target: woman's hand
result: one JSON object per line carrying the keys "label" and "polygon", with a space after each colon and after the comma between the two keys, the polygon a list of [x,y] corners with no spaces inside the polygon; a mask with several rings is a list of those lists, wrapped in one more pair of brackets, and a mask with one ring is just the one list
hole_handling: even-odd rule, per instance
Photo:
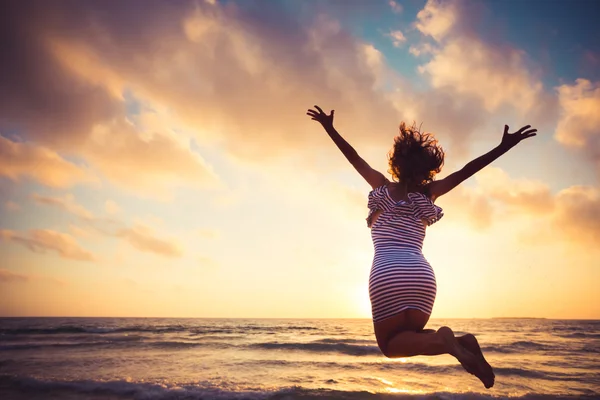
{"label": "woman's hand", "polygon": [[314,107],[319,111],[316,111],[310,108],[307,112],[307,115],[311,116],[311,119],[321,123],[324,128],[333,127],[334,110],[331,110],[330,115],[325,114],[320,107],[315,105]]}
{"label": "woman's hand", "polygon": [[528,129],[532,127],[528,124],[517,131],[513,133],[509,133],[508,130],[509,129],[508,125],[505,125],[504,131],[501,143],[501,146],[508,148],[512,148],[524,139],[531,137],[536,136],[537,129]]}

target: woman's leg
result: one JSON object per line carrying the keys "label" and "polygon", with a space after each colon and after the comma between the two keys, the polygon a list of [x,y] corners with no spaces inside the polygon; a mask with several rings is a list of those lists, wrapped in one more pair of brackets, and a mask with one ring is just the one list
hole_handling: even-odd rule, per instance
{"label": "woman's leg", "polygon": [[[484,356],[479,344],[476,338],[473,334],[468,333],[461,336],[457,336],[456,338],[460,344],[470,352],[478,357],[484,365],[484,371],[486,375],[491,377],[491,378],[495,379],[495,375],[491,366],[487,361]],[[425,329],[419,332],[422,333],[430,333],[428,334],[436,333],[436,331],[432,329]]]}
{"label": "woman's leg", "polygon": [[492,387],[495,379],[486,372],[484,363],[476,356],[464,348],[459,342],[450,328],[442,327],[434,333],[426,333],[422,331],[429,318],[427,314],[415,309],[409,309],[383,321],[378,322],[374,324],[375,332],[378,344],[384,355],[390,358],[405,357],[420,355],[432,355],[449,354],[455,357],[467,371],[477,376],[487,388]]}

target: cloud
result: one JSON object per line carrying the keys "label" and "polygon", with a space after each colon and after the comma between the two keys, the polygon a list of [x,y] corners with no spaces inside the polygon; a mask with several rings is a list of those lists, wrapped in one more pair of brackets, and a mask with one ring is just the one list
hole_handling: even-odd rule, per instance
{"label": "cloud", "polygon": [[560,118],[555,133],[556,140],[567,147],[580,149],[593,161],[596,166],[598,173],[600,173],[600,82],[593,83],[585,79],[577,79],[573,85],[563,84],[557,88],[560,107]]}
{"label": "cloud", "polygon": [[85,229],[81,227],[75,225],[69,224],[69,229],[74,236],[82,238],[89,238],[98,233],[94,232],[88,229]]}
{"label": "cloud", "polygon": [[394,0],[389,0],[388,3],[391,8],[393,13],[398,14],[402,12],[403,10],[403,8],[401,4]]}
{"label": "cloud", "polygon": [[9,282],[27,282],[31,279],[28,275],[12,272],[8,270],[4,269],[0,269],[0,282],[6,283]]}
{"label": "cloud", "polygon": [[183,145],[178,138],[166,133],[154,132],[142,134],[134,124],[122,119],[95,126],[88,141],[83,150],[88,160],[112,182],[117,184],[126,189],[131,188],[135,189],[139,194],[141,192],[168,199],[171,195],[171,188],[180,185],[207,187],[216,183],[218,179],[208,164],[199,156]]}
{"label": "cloud", "polygon": [[0,176],[5,176],[16,181],[23,177],[28,177],[44,185],[54,187],[68,187],[80,182],[95,182],[96,180],[89,171],[66,160],[57,153],[49,148],[26,142],[18,142],[12,141],[0,135]]}
{"label": "cloud", "polygon": [[401,47],[406,41],[407,40],[403,33],[399,30],[396,30],[389,33],[388,36],[390,36],[395,47]]}
{"label": "cloud", "polygon": [[[37,203],[57,207],[69,213],[78,217],[85,226],[70,225],[69,228],[74,235],[83,238],[88,238],[98,233],[110,237],[117,237],[127,241],[130,245],[139,250],[170,257],[180,257],[182,252],[181,246],[175,241],[156,237],[150,228],[138,223],[131,227],[127,227],[125,223],[116,219],[99,217],[94,215],[88,210],[76,202],[72,195],[68,194],[63,197],[47,197],[34,194],[32,197]],[[16,237],[14,233],[6,233],[6,237],[26,245],[33,251],[44,246],[58,250],[58,244],[53,247],[47,242],[52,242],[52,239],[62,239],[62,249],[66,249],[69,245],[73,247],[76,243],[71,236],[57,233],[56,238],[51,238],[48,230],[37,230],[34,238],[27,240],[21,236]],[[86,257],[81,253],[65,250],[60,255],[73,257],[75,256]],[[43,242],[38,246],[39,241]]]}
{"label": "cloud", "polygon": [[172,240],[156,237],[151,229],[145,226],[139,224],[134,227],[120,230],[116,235],[125,239],[134,247],[141,251],[153,253],[168,257],[180,257],[182,254],[182,250],[179,244]]}
{"label": "cloud", "polygon": [[416,94],[411,93],[411,89],[399,90],[400,94],[395,101],[396,106],[403,111],[403,119],[407,121],[425,121],[421,127],[424,132],[433,132],[442,147],[447,150],[449,146],[455,159],[465,156],[468,152],[470,143],[469,138],[475,131],[485,123],[488,116],[478,99],[467,94],[458,95],[451,89],[430,90]]}
{"label": "cloud", "polygon": [[415,27],[421,32],[426,35],[433,37],[436,41],[440,41],[448,35],[451,31],[457,27],[459,19],[460,12],[458,8],[458,3],[454,1],[450,1],[428,0],[423,9],[418,12]]}
{"label": "cloud", "polygon": [[95,232],[110,236],[115,236],[117,231],[124,229],[124,224],[122,221],[108,217],[103,217],[97,216],[77,202],[72,194],[67,194],[63,197],[52,197],[33,194],[32,198],[36,203],[58,208],[80,218],[81,223],[86,227],[82,227],[71,225],[70,230],[77,236],[84,237],[89,237]]}
{"label": "cloud", "polygon": [[[149,189],[155,175],[159,178],[155,185],[182,178],[187,183],[206,175],[205,165],[180,151],[162,133],[143,142],[144,134],[127,125],[124,119],[129,105],[125,93],[131,93],[136,100],[163,114],[171,123],[179,126],[178,136],[195,136],[201,143],[217,143],[235,156],[254,161],[282,156],[281,148],[312,149],[320,143],[322,136],[305,134],[310,129],[318,132],[316,125],[306,117],[305,110],[316,102],[339,112],[341,126],[358,141],[372,143],[373,133],[387,132],[398,124],[398,114],[391,103],[381,92],[377,74],[365,53],[369,45],[356,39],[336,22],[322,15],[308,21],[291,14],[275,3],[266,8],[189,2],[134,1],[130,7],[113,9],[110,2],[64,3],[51,7],[42,2],[26,2],[9,10],[14,23],[5,28],[16,32],[28,48],[36,48],[19,56],[20,73],[12,66],[6,79],[24,79],[27,75],[57,73],[61,89],[52,85],[44,89],[43,81],[33,80],[25,95],[38,98],[42,89],[49,93],[62,90],[56,100],[56,108],[78,103],[74,110],[80,120],[70,122],[64,129],[46,129],[43,121],[54,117],[44,107],[34,114],[13,113],[6,116],[13,125],[21,125],[40,142],[60,144],[76,151],[113,181],[123,185]],[[97,113],[78,112],[79,107],[92,106],[98,101]],[[96,143],[93,131],[106,130],[102,144]],[[159,163],[150,163],[159,153],[164,154]],[[26,117],[35,122],[26,126],[21,123]],[[78,140],[65,140],[75,134]],[[37,71],[47,66],[50,71]],[[38,9],[30,13],[33,4]]]}
{"label": "cloud", "polygon": [[[3,73],[0,82],[3,89],[0,95],[0,129],[16,130],[36,146],[11,143],[4,139],[0,144],[0,153],[11,151],[12,158],[7,160],[3,153],[0,173],[14,178],[20,175],[30,175],[45,184],[64,187],[82,179],[82,173],[77,167],[58,156],[56,152],[66,156],[75,156],[88,162],[92,169],[98,169],[112,182],[141,193],[166,197],[171,186],[185,184],[202,185],[208,182],[213,183],[214,175],[200,157],[167,132],[157,131],[151,125],[146,132],[126,120],[128,103],[125,80],[101,63],[94,64],[73,49],[70,53],[60,46],[60,38],[88,35],[101,42],[107,37],[91,26],[118,36],[123,33],[123,25],[119,24],[121,14],[127,14],[128,10],[120,8],[109,17],[98,17],[111,7],[103,2],[49,4],[42,1],[26,1],[4,7],[6,20],[1,27],[0,51],[6,56],[2,60]],[[136,4],[143,7],[129,16],[143,17],[146,4],[160,13],[160,2],[145,2]],[[88,47],[75,47],[85,54],[91,53]],[[87,70],[88,75],[80,73],[82,68]],[[155,30],[161,24],[152,24]],[[83,39],[83,43],[94,43]]]}
{"label": "cloud", "polygon": [[578,246],[600,246],[600,191],[597,187],[576,185],[561,190],[554,195],[548,185],[542,182],[524,178],[514,179],[501,169],[493,167],[487,167],[475,176],[477,185],[473,187],[461,186],[441,198],[437,203],[449,211],[444,218],[455,221],[469,221],[475,229],[486,229],[491,227],[496,219],[519,221],[526,219],[532,223],[533,228],[521,233],[529,243],[538,243],[542,241],[565,241]]}
{"label": "cloud", "polygon": [[63,210],[86,220],[90,220],[94,219],[94,215],[88,210],[84,207],[76,202],[72,194],[66,194],[63,198],[55,197],[41,196],[33,193],[32,198],[35,202],[39,204],[43,204],[52,206],[57,207]]}
{"label": "cloud", "polygon": [[52,230],[44,229],[34,229],[25,233],[21,233],[10,230],[0,230],[0,239],[17,243],[22,245],[34,252],[38,253],[55,252],[61,257],[67,259],[71,259],[81,261],[94,261],[95,257],[92,253],[82,248],[72,236]]}
{"label": "cloud", "polygon": [[[433,87],[437,89],[452,88],[457,94],[474,96],[482,102],[486,110],[491,112],[499,110],[502,106],[508,106],[522,114],[537,113],[552,115],[547,109],[555,107],[554,98],[545,92],[542,83],[538,77],[531,73],[526,62],[526,54],[522,51],[505,44],[497,44],[483,41],[478,35],[474,34],[473,26],[478,12],[469,5],[456,1],[445,2],[429,0],[423,10],[418,13],[415,26],[421,33],[434,39],[435,43],[433,57],[419,68],[420,72],[428,76]],[[416,49],[412,54],[421,52]]]}
{"label": "cloud", "polygon": [[39,275],[35,274],[28,274],[16,272],[11,271],[7,269],[0,269],[0,284],[5,283],[28,283],[34,281],[45,281],[56,285],[63,286],[67,284],[65,281],[58,279]]}
{"label": "cloud", "polygon": [[502,203],[503,206],[529,214],[547,214],[553,212],[556,201],[549,187],[546,183],[525,178],[513,179],[502,169],[494,167],[488,167],[476,174],[476,180],[478,184],[478,190],[488,198],[495,201]]}
{"label": "cloud", "polygon": [[[400,120],[426,121],[427,130],[436,132],[460,155],[466,153],[467,137],[489,117],[476,90],[462,88],[441,72],[449,60],[437,42],[414,47],[410,52],[422,54],[430,47],[435,57],[422,68],[433,82],[450,82],[425,92],[410,82],[404,82],[388,67],[382,54],[372,45],[359,40],[337,22],[320,13],[307,18],[289,13],[276,3],[266,8],[192,2],[132,2],[131,7],[111,10],[112,4],[92,1],[48,8],[43,1],[37,4],[35,24],[27,7],[15,9],[14,16],[21,23],[12,25],[37,52],[35,58],[27,51],[18,60],[32,72],[36,70],[30,64],[37,59],[36,69],[47,65],[58,73],[66,87],[57,101],[91,103],[91,99],[103,102],[105,112],[88,115],[81,113],[77,133],[69,129],[65,136],[79,135],[77,140],[61,140],[61,146],[72,143],[71,149],[112,182],[130,190],[164,198],[174,191],[171,186],[197,184],[206,188],[217,179],[210,166],[188,147],[191,138],[205,146],[211,146],[239,159],[263,163],[288,159],[288,148],[296,154],[307,154],[321,148],[324,138],[320,128],[306,117],[305,110],[316,103],[336,111],[336,126],[353,145],[366,149],[378,145],[378,138],[392,138]],[[418,25],[423,32],[440,38],[465,21],[453,7],[430,2]],[[26,129],[41,143],[59,143],[40,123]],[[42,108],[32,119],[41,120],[54,118]],[[44,88],[33,80],[30,92],[32,96]],[[399,30],[393,35],[398,45],[405,37]],[[7,120],[19,124],[21,120],[17,112]],[[449,28],[440,28],[440,21],[449,20]],[[398,86],[397,92],[389,93],[389,86]],[[71,88],[82,87],[81,96]],[[53,135],[64,135],[55,129]],[[399,4],[390,2],[392,9]]]}
{"label": "cloud", "polygon": [[559,192],[556,197],[556,212],[553,216],[553,222],[556,227],[556,231],[561,233],[568,240],[577,244],[585,245],[591,245],[597,248],[600,246],[600,191],[597,187],[583,186],[573,186]]}
{"label": "cloud", "polygon": [[488,229],[493,225],[495,212],[492,204],[489,198],[471,189],[464,186],[459,186],[436,201],[436,204],[442,207],[445,211],[444,222],[456,223],[461,225],[467,222],[473,229],[482,231]]}

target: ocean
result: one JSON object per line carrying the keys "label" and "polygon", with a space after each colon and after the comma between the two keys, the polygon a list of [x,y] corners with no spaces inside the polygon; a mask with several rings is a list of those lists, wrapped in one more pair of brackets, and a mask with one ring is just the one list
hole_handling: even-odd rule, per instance
{"label": "ocean", "polygon": [[463,370],[455,359],[447,355],[431,357],[423,356],[393,360],[383,357],[375,343],[371,321],[366,319],[157,319],[135,318],[0,318],[0,400],[41,399],[391,399],[585,399],[600,398],[600,320],[497,319],[433,319],[427,327],[434,329],[444,325],[450,326],[458,334],[469,332],[476,335],[484,353],[495,370],[496,384],[492,389],[486,390],[479,380]]}

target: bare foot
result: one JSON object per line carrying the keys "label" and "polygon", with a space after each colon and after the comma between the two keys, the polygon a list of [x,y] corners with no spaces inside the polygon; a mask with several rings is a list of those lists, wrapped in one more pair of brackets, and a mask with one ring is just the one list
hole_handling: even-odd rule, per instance
{"label": "bare foot", "polygon": [[491,382],[490,387],[494,385],[495,375],[491,366],[487,361],[484,356],[482,352],[478,342],[475,336],[471,334],[467,334],[461,337],[457,337],[458,342],[469,351],[477,356],[479,360],[483,363],[484,367],[484,372]]}
{"label": "bare foot", "polygon": [[465,370],[480,379],[486,388],[490,388],[493,384],[493,379],[485,373],[484,363],[475,355],[462,346],[455,337],[453,331],[448,327],[441,327],[437,332],[441,335],[445,342],[448,349],[449,354],[453,355],[458,360]]}

